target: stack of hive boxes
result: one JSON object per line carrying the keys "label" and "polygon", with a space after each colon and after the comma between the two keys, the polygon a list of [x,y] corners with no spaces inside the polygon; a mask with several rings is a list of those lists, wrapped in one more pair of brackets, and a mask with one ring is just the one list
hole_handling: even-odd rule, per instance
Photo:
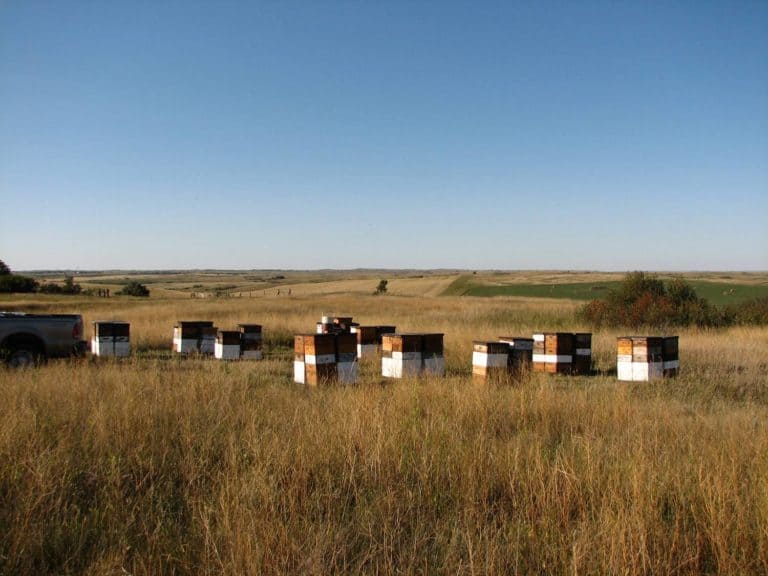
{"label": "stack of hive boxes", "polygon": [[559,332],[555,333],[538,333],[533,335],[533,352],[532,359],[534,372],[543,372],[561,374],[585,375],[591,373],[592,352],[591,347],[591,333],[570,333]]}
{"label": "stack of hive boxes", "polygon": [[534,372],[543,372],[563,374],[571,374],[574,348],[574,335],[571,333],[538,333],[533,335],[533,352],[532,359]]}
{"label": "stack of hive boxes", "polygon": [[94,332],[91,344],[91,351],[94,355],[99,356],[126,357],[130,355],[130,323],[119,321],[98,321],[93,323],[94,327]]}
{"label": "stack of hive boxes", "polygon": [[678,345],[678,337],[674,336],[670,337],[626,336],[617,338],[617,378],[622,381],[649,381],[663,378],[665,376],[675,376],[679,368]]}
{"label": "stack of hive boxes", "polygon": [[424,373],[434,375],[443,375],[445,371],[445,365],[443,343],[443,334],[397,334],[391,333],[382,335],[382,376],[392,378],[401,378],[409,376],[414,376]]}
{"label": "stack of hive boxes", "polygon": [[344,383],[354,383],[357,377],[356,338],[351,334],[317,334],[310,334],[296,335],[294,341],[294,381],[303,384],[316,385],[330,383],[337,381]]}
{"label": "stack of hive boxes", "polygon": [[473,377],[480,379],[493,380],[502,378],[509,373],[509,359],[511,350],[509,344],[502,342],[489,342],[473,341],[472,367]]}
{"label": "stack of hive boxes", "polygon": [[195,353],[206,354],[214,354],[217,330],[211,321],[180,321],[174,326],[173,345],[173,349],[176,353],[185,354]]}
{"label": "stack of hive boxes", "polygon": [[262,326],[254,324],[238,324],[241,335],[240,346],[241,344],[241,359],[261,360],[262,356]]}
{"label": "stack of hive boxes", "polygon": [[499,342],[507,344],[509,348],[508,364],[508,368],[511,373],[519,373],[525,371],[530,370],[533,357],[533,350],[534,340],[531,338],[508,336],[499,337]]}
{"label": "stack of hive boxes", "polygon": [[215,343],[214,355],[216,359],[231,360],[238,360],[241,356],[241,332],[238,330],[218,330]]}
{"label": "stack of hive boxes", "polygon": [[591,343],[592,333],[574,333],[574,353],[572,369],[574,375],[587,375],[591,374],[592,358],[592,347]]}
{"label": "stack of hive boxes", "polygon": [[378,353],[381,346],[382,338],[384,334],[396,333],[396,326],[363,326],[351,325],[351,333],[356,334],[357,340],[357,356],[361,359],[371,357],[375,357]]}

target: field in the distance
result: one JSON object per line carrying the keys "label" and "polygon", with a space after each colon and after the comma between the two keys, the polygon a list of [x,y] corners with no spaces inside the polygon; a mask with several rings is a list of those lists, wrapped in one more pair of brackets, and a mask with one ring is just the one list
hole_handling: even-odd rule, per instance
{"label": "field in the distance", "polygon": [[[546,284],[558,273],[477,274],[437,273],[279,273],[246,280],[243,273],[196,273],[185,276],[142,274],[152,291],[151,299],[44,296],[1,297],[0,309],[82,313],[87,320],[118,318],[130,321],[137,354],[127,361],[54,361],[39,369],[17,372],[0,369],[0,574],[233,574],[433,573],[456,574],[766,574],[768,564],[768,327],[680,331],[682,373],[676,379],[655,383],[620,384],[614,379],[616,330],[594,334],[596,376],[572,378],[535,375],[502,385],[480,386],[470,378],[471,340],[543,330],[584,330],[572,320],[578,300],[516,297],[439,296],[460,278]],[[311,330],[322,313],[350,314],[363,323],[392,323],[404,330],[446,333],[447,378],[383,382],[374,363],[363,364],[359,386],[309,390],[292,384],[291,335]],[[223,327],[250,321],[264,325],[267,353],[263,362],[235,363],[173,358],[167,353],[176,320],[205,318]],[[243,297],[192,298],[190,293],[235,284]],[[130,275],[76,277],[84,286],[120,286]],[[561,274],[565,283],[614,281],[617,277]],[[389,279],[392,295],[370,296],[381,277]],[[766,280],[751,276],[724,280],[742,285]]]}

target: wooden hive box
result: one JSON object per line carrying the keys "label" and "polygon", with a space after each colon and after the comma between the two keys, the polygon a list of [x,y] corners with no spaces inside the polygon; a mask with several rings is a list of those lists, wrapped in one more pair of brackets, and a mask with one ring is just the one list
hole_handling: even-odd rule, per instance
{"label": "wooden hive box", "polygon": [[[212,321],[178,321],[174,328],[173,343],[173,350],[177,353],[183,354],[200,353],[209,348],[212,355],[214,346],[216,330]],[[204,338],[210,341],[210,345],[203,343]],[[212,329],[212,332],[205,329]]]}
{"label": "wooden hive box", "polygon": [[402,378],[406,376],[415,376],[421,373],[422,367],[422,334],[384,334],[382,338],[382,376],[392,378]]}
{"label": "wooden hive box", "polygon": [[302,334],[294,336],[294,381],[298,383],[313,385],[328,383],[337,379],[336,346],[336,340],[333,334]]}
{"label": "wooden hive box", "polygon": [[428,333],[422,335],[422,360],[423,364],[422,369],[424,373],[439,376],[443,376],[445,372],[444,343],[444,335],[441,333]]}
{"label": "wooden hive box", "polygon": [[562,374],[571,374],[574,350],[574,334],[559,332],[557,333],[538,333],[533,335],[533,371]]}
{"label": "wooden hive box", "polygon": [[508,374],[508,366],[509,362],[510,348],[508,344],[504,342],[496,342],[474,341],[473,344],[472,367],[473,378],[480,380],[496,380],[501,379]]}
{"label": "wooden hive box", "polygon": [[130,355],[130,323],[121,321],[93,321],[94,331],[91,343],[91,353],[97,356],[126,357]]}
{"label": "wooden hive box", "polygon": [[241,334],[241,359],[261,360],[262,356],[262,326],[257,324],[238,324]]}
{"label": "wooden hive box", "polygon": [[342,333],[335,336],[336,346],[336,359],[338,375],[338,381],[343,384],[352,384],[357,381],[358,373],[357,350],[357,335],[350,333]]}
{"label": "wooden hive box", "polygon": [[663,375],[666,377],[672,377],[677,375],[679,370],[679,336],[667,336],[663,338],[662,347]]}
{"label": "wooden hive box", "polygon": [[592,371],[592,333],[574,333],[574,340],[573,375],[589,375]]}
{"label": "wooden hive box", "polygon": [[510,336],[499,337],[499,342],[507,344],[509,348],[508,367],[511,372],[517,373],[530,370],[532,362],[534,342],[533,338]]}
{"label": "wooden hive box", "polygon": [[241,353],[241,343],[242,333],[238,330],[218,330],[216,336],[214,352],[215,358],[225,360],[235,360],[240,359]]}
{"label": "wooden hive box", "polygon": [[380,345],[378,330],[376,326],[353,326],[350,333],[355,334],[357,339],[356,346],[357,356],[362,359],[376,356]]}
{"label": "wooden hive box", "polygon": [[663,338],[646,336],[625,336],[617,338],[617,378],[622,381],[646,381],[658,379],[663,377]]}

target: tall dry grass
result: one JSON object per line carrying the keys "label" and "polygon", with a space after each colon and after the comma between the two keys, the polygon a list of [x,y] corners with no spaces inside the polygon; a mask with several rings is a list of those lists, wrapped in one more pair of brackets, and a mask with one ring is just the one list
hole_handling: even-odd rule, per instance
{"label": "tall dry grass", "polygon": [[[0,371],[0,573],[173,574],[329,574],[333,573],[560,574],[768,574],[768,362],[766,329],[681,332],[682,375],[674,380],[650,384],[618,384],[610,373],[616,333],[595,334],[596,363],[604,373],[591,378],[552,378],[536,374],[522,382],[496,386],[476,385],[468,378],[472,339],[558,328],[575,330],[568,303],[529,303],[510,299],[337,298],[200,301],[82,301],[77,305],[88,319],[118,317],[129,320],[140,354],[127,361],[63,361],[25,372]],[[365,365],[360,386],[309,390],[292,385],[288,346],[292,332],[311,330],[321,313],[331,311],[351,314],[364,323],[394,323],[404,330],[446,331],[449,377],[382,383],[373,364]],[[263,363],[236,363],[178,359],[146,353],[152,347],[168,348],[174,320],[208,318],[223,326],[245,321],[263,323],[271,352]],[[59,312],[73,300],[40,305]]]}

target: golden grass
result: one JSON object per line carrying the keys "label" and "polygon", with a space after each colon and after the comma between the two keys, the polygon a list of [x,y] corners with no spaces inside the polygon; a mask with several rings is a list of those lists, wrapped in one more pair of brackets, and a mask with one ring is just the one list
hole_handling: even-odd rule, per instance
{"label": "golden grass", "polygon": [[[129,319],[139,355],[127,361],[59,361],[35,370],[0,374],[0,573],[263,574],[403,573],[488,574],[768,574],[768,329],[688,330],[680,334],[682,374],[675,380],[649,384],[619,384],[613,377],[616,332],[595,334],[596,364],[605,374],[589,378],[532,376],[525,381],[496,386],[476,385],[469,377],[471,340],[545,329],[580,329],[572,321],[573,303],[494,299],[337,296],[217,300],[157,300],[39,299],[3,303],[54,311],[82,311],[87,320],[113,318]],[[291,383],[291,334],[311,330],[324,311],[352,315],[363,323],[393,323],[403,330],[445,331],[449,377],[383,383],[374,364],[364,364],[360,386],[307,390]],[[198,318],[226,326],[245,321],[263,323],[269,351],[265,362],[237,363],[178,359],[150,354],[152,348],[168,349],[175,320]]]}

